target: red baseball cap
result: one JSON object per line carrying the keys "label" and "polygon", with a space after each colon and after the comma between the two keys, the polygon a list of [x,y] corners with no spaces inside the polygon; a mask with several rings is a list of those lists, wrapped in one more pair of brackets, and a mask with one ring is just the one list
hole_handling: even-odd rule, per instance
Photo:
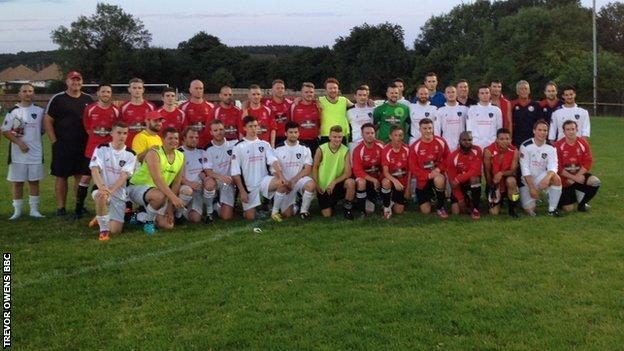
{"label": "red baseball cap", "polygon": [[160,113],[159,111],[155,110],[156,111],[151,111],[146,114],[145,118],[148,120],[164,119],[164,118]]}
{"label": "red baseball cap", "polygon": [[80,73],[76,71],[71,71],[67,73],[66,78],[67,79],[73,79],[77,78],[81,79],[83,78],[81,74],[82,73]]}

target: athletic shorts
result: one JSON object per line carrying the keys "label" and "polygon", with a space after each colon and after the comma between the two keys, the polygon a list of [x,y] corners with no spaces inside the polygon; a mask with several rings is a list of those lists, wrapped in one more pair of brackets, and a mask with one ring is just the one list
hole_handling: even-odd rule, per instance
{"label": "athletic shorts", "polygon": [[[124,224],[125,209],[126,207],[125,200],[122,200],[114,196],[109,196],[108,203],[108,214],[110,219]],[[99,191],[100,190],[96,189],[92,191],[92,199],[95,201]]]}
{"label": "athletic shorts", "polygon": [[145,197],[148,191],[155,188],[151,186],[147,185],[135,185],[130,184],[127,187],[128,198],[135,204],[139,206],[147,207],[147,202]]}
{"label": "athletic shorts", "polygon": [[304,189],[306,183],[313,179],[307,176],[304,176],[295,183],[294,188],[289,193],[285,194],[285,196],[280,209],[282,212],[287,210],[291,206],[295,205],[297,198],[297,194],[303,195]]}
{"label": "athletic shorts", "polygon": [[203,187],[202,190],[197,191],[195,190],[193,191],[192,198],[190,202],[187,207],[188,212],[193,211],[194,211],[201,215],[203,214],[204,201],[203,192]]}
{"label": "athletic shorts", "polygon": [[344,199],[346,194],[346,190],[344,186],[344,180],[335,186],[333,191],[331,195],[326,192],[322,193],[318,193],[317,196],[319,206],[321,210],[329,208],[333,208],[339,201]]}
{"label": "athletic shorts", "polygon": [[571,185],[562,188],[562,194],[558,206],[559,207],[575,204],[579,201],[578,200],[576,194],[577,191],[584,193],[586,189],[587,185],[587,181],[591,174],[589,173],[585,173],[584,176],[585,181],[584,184],[575,183]]}
{"label": "athletic shorts", "polygon": [[267,199],[272,199],[275,193],[269,191],[270,182],[273,180],[273,176],[268,175],[263,178],[258,186],[252,187],[246,186],[248,194],[249,200],[247,203],[242,202],[242,206],[244,211],[248,211],[261,205],[261,196]]}
{"label": "athletic shorts", "polygon": [[32,164],[12,163],[8,165],[7,181],[16,182],[39,181],[44,178],[44,168],[43,164]]}
{"label": "athletic shorts", "polygon": [[[530,194],[530,190],[528,186],[524,182],[524,176],[523,179],[523,186],[519,188],[520,198],[521,203],[523,208],[527,209],[535,207],[536,199],[533,199]],[[544,172],[533,177],[533,184],[537,186],[544,178],[549,173]],[[548,187],[540,191],[546,193]]]}
{"label": "athletic shorts", "polygon": [[405,197],[405,188],[401,191],[397,190],[393,183],[391,188],[392,192],[392,198],[391,198],[393,203],[396,204],[405,206],[407,204],[407,200]]}
{"label": "athletic shorts", "polygon": [[424,187],[421,189],[417,187],[416,192],[418,203],[420,205],[431,202],[434,199],[435,195],[435,188],[433,179],[428,179]]}
{"label": "athletic shorts", "polygon": [[51,175],[62,178],[68,178],[74,175],[90,175],[91,173],[89,167],[90,159],[84,156],[85,145],[76,145],[66,141],[57,140],[52,146]]}
{"label": "athletic shorts", "polygon": [[[368,200],[372,202],[376,202],[378,197],[379,193],[375,188],[373,183],[365,179],[366,183],[366,187],[367,199]],[[362,179],[357,177],[356,181],[357,183],[357,179]]]}
{"label": "athletic shorts", "polygon": [[236,190],[236,186],[232,184],[226,184],[217,180],[219,199],[220,204],[229,206],[233,208],[235,204]]}

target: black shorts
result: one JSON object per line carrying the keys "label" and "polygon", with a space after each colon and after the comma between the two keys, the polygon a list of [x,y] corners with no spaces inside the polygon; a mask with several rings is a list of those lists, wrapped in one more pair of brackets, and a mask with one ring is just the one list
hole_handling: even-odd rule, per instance
{"label": "black shorts", "polygon": [[367,180],[365,180],[366,182],[366,190],[367,196],[366,198],[371,201],[374,202],[376,201],[379,195],[378,191],[376,191],[373,183]]}
{"label": "black shorts", "polygon": [[585,182],[583,184],[577,183],[562,188],[562,192],[558,206],[559,207],[575,204],[577,203],[576,191],[585,192],[587,187],[587,181],[591,174],[586,172],[584,175]]}
{"label": "black shorts", "polygon": [[346,190],[344,187],[344,181],[337,184],[336,185],[331,195],[326,192],[317,194],[318,203],[321,210],[329,208],[333,208],[337,203],[338,201],[343,200],[346,194]]}
{"label": "black shorts", "polygon": [[418,200],[418,204],[421,205],[430,202],[434,199],[435,195],[435,188],[433,179],[429,179],[425,185],[422,189],[417,188],[416,191],[417,198]]}
{"label": "black shorts", "polygon": [[[469,180],[459,185],[462,193],[464,195],[465,203],[469,205],[470,199],[470,194],[471,184]],[[457,203],[458,201],[457,199],[454,195],[452,191],[451,192],[451,203]]]}
{"label": "black shorts", "polygon": [[76,175],[90,175],[91,173],[89,167],[90,159],[84,155],[85,145],[78,145],[59,140],[57,140],[52,146],[51,175],[62,178],[67,178]]}
{"label": "black shorts", "polygon": [[407,204],[407,200],[404,195],[405,189],[401,191],[397,190],[393,184],[392,187],[392,201],[396,204],[405,206]]}

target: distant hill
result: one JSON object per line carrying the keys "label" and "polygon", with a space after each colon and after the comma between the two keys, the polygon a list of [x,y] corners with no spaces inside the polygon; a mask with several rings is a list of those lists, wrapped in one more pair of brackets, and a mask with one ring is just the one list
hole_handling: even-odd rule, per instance
{"label": "distant hill", "polygon": [[59,62],[58,53],[56,50],[51,51],[22,52],[14,54],[0,54],[0,71],[1,71],[9,67],[14,67],[22,64],[36,71],[38,71],[51,64]]}

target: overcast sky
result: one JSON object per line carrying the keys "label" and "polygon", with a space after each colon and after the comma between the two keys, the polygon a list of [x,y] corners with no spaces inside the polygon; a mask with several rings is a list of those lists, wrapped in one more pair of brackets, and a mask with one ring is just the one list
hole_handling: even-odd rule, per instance
{"label": "overcast sky", "polygon": [[[168,1],[155,0],[109,1],[105,3],[119,5],[127,12],[142,20],[146,27],[152,34],[152,46],[172,48],[202,30],[220,38],[222,42],[230,46],[280,44],[315,46],[333,45],[336,38],[348,35],[350,28],[363,23],[376,24],[387,22],[400,24],[405,32],[406,45],[411,48],[422,26],[430,16],[449,12],[454,6],[473,1],[437,0],[352,1],[321,0],[295,1],[264,0],[260,1],[202,1],[198,0]],[[61,25],[69,26],[79,15],[89,16],[94,14],[97,1],[87,0],[0,0],[0,53],[14,53],[20,51],[52,50],[58,47],[50,41],[50,32]],[[597,0],[597,7],[607,4],[609,0]],[[582,0],[583,6],[591,6],[591,0]]]}

